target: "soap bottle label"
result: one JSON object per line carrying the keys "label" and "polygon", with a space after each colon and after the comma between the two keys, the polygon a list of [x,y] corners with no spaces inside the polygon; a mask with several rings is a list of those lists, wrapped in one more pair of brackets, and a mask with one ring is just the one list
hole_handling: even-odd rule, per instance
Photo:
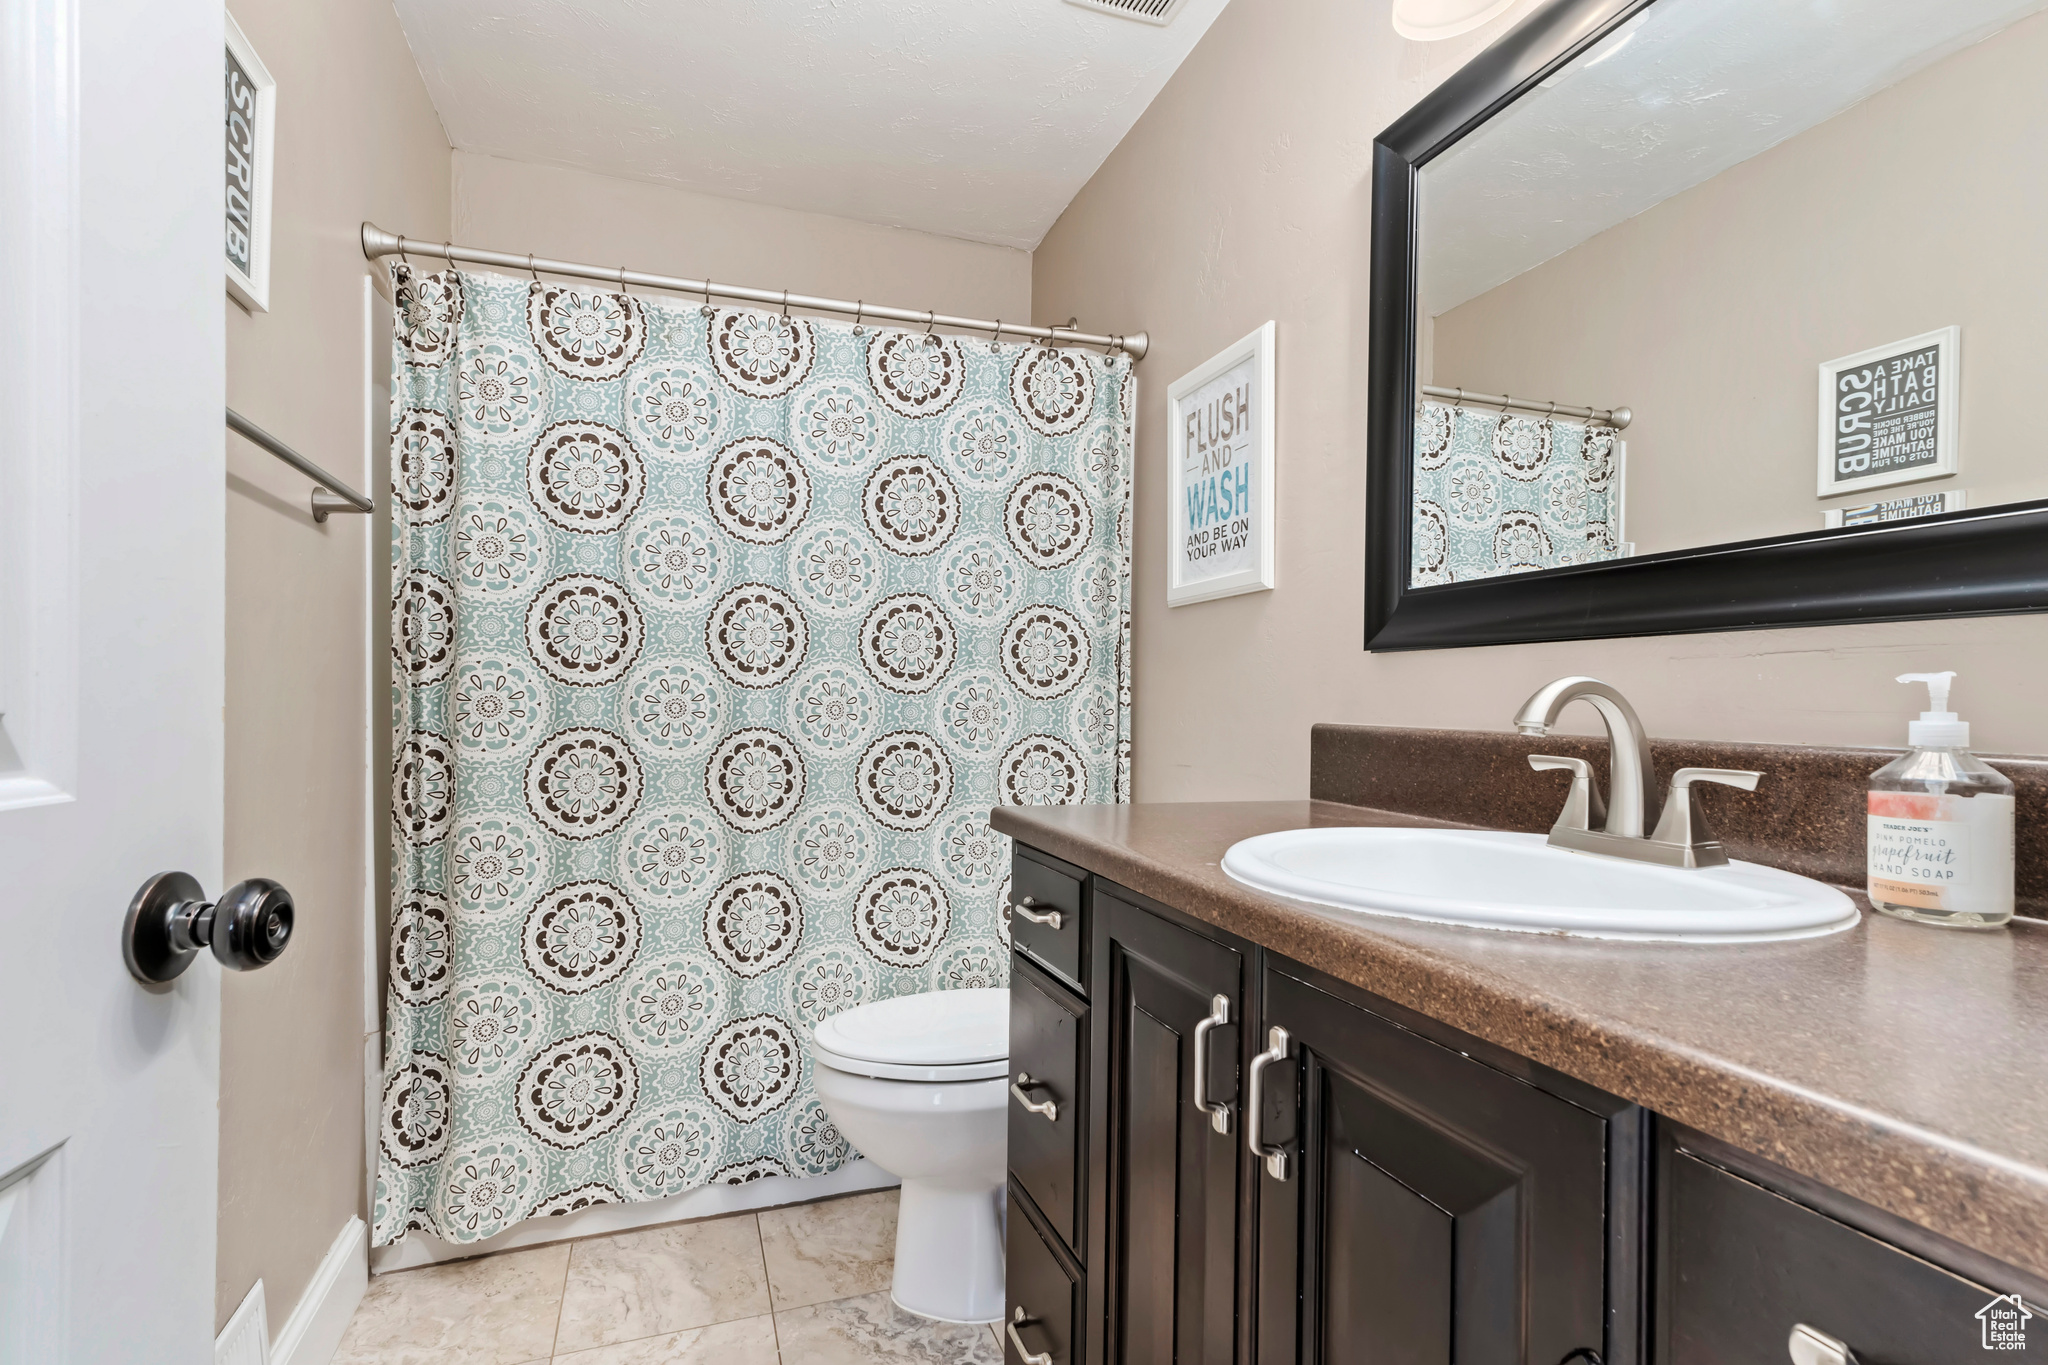
{"label": "soap bottle label", "polygon": [[1965,889],[1969,885],[1971,828],[1949,808],[1959,803],[1955,798],[1910,793],[1869,791],[1867,825],[1869,893],[1873,900],[1916,908],[1950,909],[1948,892]]}

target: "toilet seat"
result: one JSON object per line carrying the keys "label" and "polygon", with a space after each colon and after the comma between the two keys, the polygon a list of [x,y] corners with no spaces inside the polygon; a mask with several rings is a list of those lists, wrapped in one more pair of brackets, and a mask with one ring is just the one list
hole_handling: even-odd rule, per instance
{"label": "toilet seat", "polygon": [[1008,1063],[1008,990],[995,988],[925,992],[859,1005],[821,1022],[813,1032],[813,1055],[819,1065],[846,1074],[892,1080],[942,1082],[983,1080],[1006,1075]]}

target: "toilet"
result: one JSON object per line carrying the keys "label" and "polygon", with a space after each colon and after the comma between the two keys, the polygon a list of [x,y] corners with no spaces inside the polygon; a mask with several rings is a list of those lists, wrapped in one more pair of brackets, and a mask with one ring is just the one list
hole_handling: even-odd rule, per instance
{"label": "toilet", "polygon": [[901,1180],[892,1300],[909,1313],[955,1324],[999,1321],[1004,1309],[1003,1194],[1006,1168],[1008,991],[997,988],[926,992],[859,1005],[819,1023],[813,1036],[815,1090],[836,1125],[858,1151]]}

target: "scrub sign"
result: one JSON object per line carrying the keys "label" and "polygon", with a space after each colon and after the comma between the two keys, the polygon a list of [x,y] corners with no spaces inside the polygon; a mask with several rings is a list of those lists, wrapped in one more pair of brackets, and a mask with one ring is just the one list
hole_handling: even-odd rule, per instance
{"label": "scrub sign", "polygon": [[1268,324],[1169,387],[1169,604],[1174,606],[1272,587],[1272,323]]}
{"label": "scrub sign", "polygon": [[223,194],[225,272],[228,292],[248,310],[267,311],[276,83],[231,15],[224,15],[225,34],[223,103],[224,169]]}
{"label": "scrub sign", "polygon": [[1957,328],[1949,328],[1828,362],[1821,367],[1820,496],[1953,474],[1955,467]]}

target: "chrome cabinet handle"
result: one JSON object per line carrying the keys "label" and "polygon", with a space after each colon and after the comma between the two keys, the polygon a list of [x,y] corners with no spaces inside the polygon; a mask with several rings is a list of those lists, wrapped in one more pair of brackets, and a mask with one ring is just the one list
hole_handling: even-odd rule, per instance
{"label": "chrome cabinet handle", "polygon": [[1037,904],[1033,898],[1027,896],[1013,902],[1010,908],[1014,913],[1033,923],[1049,927],[1057,932],[1061,929],[1063,921],[1062,912],[1057,909],[1051,909],[1041,913],[1034,913],[1031,908]]}
{"label": "chrome cabinet handle", "polygon": [[1049,1122],[1058,1122],[1058,1107],[1056,1102],[1049,1099],[1042,1102],[1033,1102],[1028,1092],[1035,1089],[1050,1088],[1047,1082],[1033,1079],[1027,1072],[1020,1071],[1009,1089],[1011,1096],[1019,1102],[1027,1112],[1043,1115]]}
{"label": "chrome cabinet handle", "polygon": [[1014,1309],[1011,1321],[1005,1325],[1008,1338],[1024,1365],[1053,1365],[1053,1357],[1050,1352],[1032,1353],[1025,1346],[1018,1331],[1019,1326],[1035,1324],[1038,1320],[1028,1316],[1023,1306],[1019,1305]]}
{"label": "chrome cabinet handle", "polygon": [[1230,1000],[1226,995],[1218,994],[1212,997],[1210,1014],[1196,1025],[1193,1035],[1194,1066],[1193,1093],[1193,1106],[1208,1116],[1214,1131],[1220,1134],[1228,1134],[1230,1130],[1230,1105],[1226,1102],[1212,1102],[1206,1093],[1209,1064],[1206,1046],[1209,1034],[1216,1026],[1230,1023]]}
{"label": "chrome cabinet handle", "polygon": [[1264,1159],[1267,1172],[1274,1179],[1284,1181],[1289,1178],[1288,1154],[1283,1147],[1269,1146],[1264,1142],[1263,1127],[1262,1081],[1265,1068],[1274,1063],[1286,1061],[1290,1053],[1291,1039],[1285,1028],[1274,1026],[1268,1030],[1269,1049],[1255,1056],[1250,1065],[1246,1103],[1248,1110],[1246,1128],[1248,1148],[1253,1155]]}
{"label": "chrome cabinet handle", "polygon": [[1788,1349],[1792,1365],[1857,1365],[1854,1353],[1846,1344],[1801,1322],[1794,1326],[1789,1336]]}

